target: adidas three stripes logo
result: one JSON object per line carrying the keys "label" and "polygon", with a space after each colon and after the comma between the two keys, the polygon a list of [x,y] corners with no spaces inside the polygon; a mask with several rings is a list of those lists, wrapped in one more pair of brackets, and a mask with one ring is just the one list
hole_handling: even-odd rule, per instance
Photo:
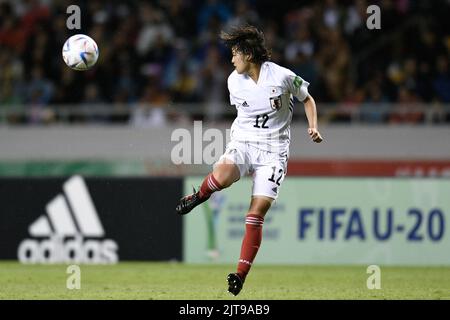
{"label": "adidas three stripes logo", "polygon": [[63,184],[64,194],[59,194],[47,204],[46,209],[48,218],[44,215],[38,218],[35,222],[30,225],[29,230],[30,235],[37,237],[42,237],[49,236],[53,234],[57,234],[63,236],[74,236],[81,233],[83,236],[92,237],[102,237],[105,233],[85,183],[83,179],[79,176],[74,176]]}

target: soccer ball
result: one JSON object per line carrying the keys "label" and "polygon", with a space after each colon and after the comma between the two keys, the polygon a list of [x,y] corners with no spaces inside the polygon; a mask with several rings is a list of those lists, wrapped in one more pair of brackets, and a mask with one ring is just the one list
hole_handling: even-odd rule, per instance
{"label": "soccer ball", "polygon": [[97,61],[99,54],[98,46],[94,40],[88,36],[83,34],[76,34],[67,39],[63,46],[62,51],[62,56],[66,65],[72,69],[82,71],[87,70],[94,66]]}

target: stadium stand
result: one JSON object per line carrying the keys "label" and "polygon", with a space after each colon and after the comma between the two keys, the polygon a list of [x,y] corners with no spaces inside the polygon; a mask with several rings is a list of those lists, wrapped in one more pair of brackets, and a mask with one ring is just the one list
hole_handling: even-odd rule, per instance
{"label": "stadium stand", "polygon": [[[274,8],[269,1],[197,1],[177,0],[110,2],[105,5],[101,0],[77,1],[82,13],[81,30],[66,29],[67,7],[72,1],[56,1],[21,0],[0,2],[0,123],[15,124],[82,123],[113,123],[140,126],[162,126],[185,119],[219,120],[228,119],[232,111],[225,107],[228,103],[226,79],[231,70],[230,53],[219,41],[218,32],[236,24],[251,23],[264,30],[268,45],[272,50],[272,60],[295,71],[311,83],[310,91],[319,103],[321,120],[332,122],[399,123],[445,123],[450,121],[449,23],[445,16],[447,1],[377,1],[383,13],[381,30],[368,31],[366,27],[367,1],[322,1],[282,2]],[[99,44],[100,56],[97,66],[88,72],[75,72],[66,67],[60,57],[61,46],[70,35],[81,32],[90,35]]]}

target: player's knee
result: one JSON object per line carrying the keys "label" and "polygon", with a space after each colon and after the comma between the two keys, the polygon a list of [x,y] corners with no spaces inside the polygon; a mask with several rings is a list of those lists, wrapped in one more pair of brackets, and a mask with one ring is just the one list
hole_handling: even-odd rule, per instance
{"label": "player's knee", "polygon": [[226,188],[230,186],[234,181],[229,173],[221,173],[215,174],[214,172],[214,177],[220,184],[222,188]]}
{"label": "player's knee", "polygon": [[253,214],[255,214],[259,216],[264,217],[270,208],[273,201],[273,199],[268,197],[262,196],[253,196],[252,199],[250,206],[249,212]]}
{"label": "player's knee", "polygon": [[239,171],[236,167],[235,165],[220,165],[213,173],[214,178],[221,184],[222,188],[226,188],[233,184],[235,181],[239,180],[240,174],[239,176]]}
{"label": "player's knee", "polygon": [[255,215],[260,217],[264,219],[267,212],[267,210],[255,208],[251,209],[247,212],[247,215]]}

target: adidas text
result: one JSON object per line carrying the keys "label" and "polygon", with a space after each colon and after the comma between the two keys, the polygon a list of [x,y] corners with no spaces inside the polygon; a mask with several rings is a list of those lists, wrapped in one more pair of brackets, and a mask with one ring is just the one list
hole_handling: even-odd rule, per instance
{"label": "adidas text", "polygon": [[118,246],[116,242],[110,239],[99,240],[97,239],[84,239],[79,235],[71,238],[67,238],[65,242],[62,236],[53,235],[48,239],[40,241],[33,239],[26,239],[21,242],[18,249],[18,258],[21,263],[35,264],[38,263],[54,263],[97,264],[112,264],[118,262],[118,253],[117,255]]}
{"label": "adidas text", "polygon": [[23,239],[18,248],[18,260],[23,263],[42,263],[109,264],[118,262],[118,246],[116,242],[110,239],[103,239],[105,232],[86,184],[81,176],[75,175],[63,184],[63,193],[57,194],[46,206],[46,214],[39,216],[29,227],[29,233],[35,239]]}

